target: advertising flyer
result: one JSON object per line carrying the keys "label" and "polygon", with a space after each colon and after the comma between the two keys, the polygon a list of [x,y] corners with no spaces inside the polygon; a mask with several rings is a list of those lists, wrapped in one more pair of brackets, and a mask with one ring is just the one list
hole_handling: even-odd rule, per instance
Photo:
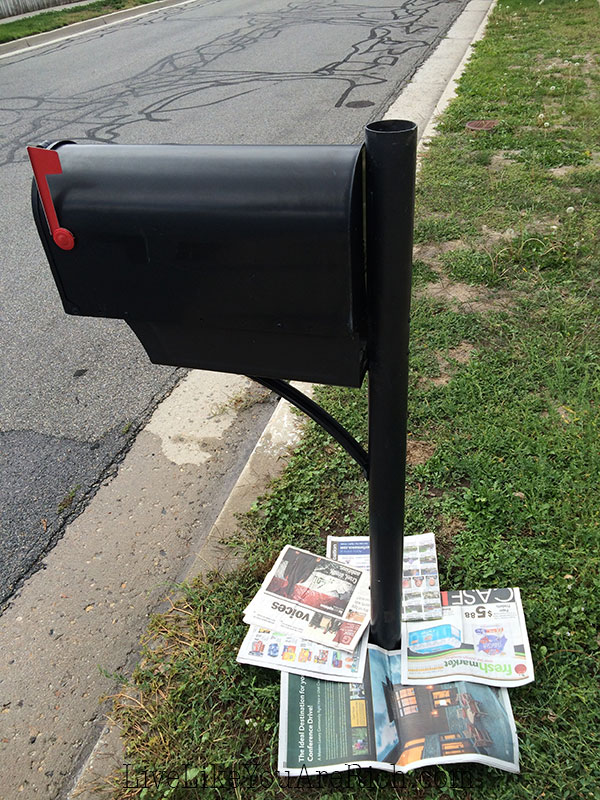
{"label": "advertising flyer", "polygon": [[[441,603],[437,557],[434,533],[427,533],[404,537],[403,544],[402,589],[402,620],[432,620],[441,618]],[[346,564],[368,572],[370,567],[369,562],[369,537],[337,537],[329,536],[327,544],[327,556]]]}
{"label": "advertising flyer", "polygon": [[275,632],[255,626],[251,626],[237,655],[238,662],[299,674],[309,675],[333,681],[357,682],[362,680],[365,668],[368,637],[367,632],[363,635],[354,654],[321,645],[289,635]]}
{"label": "advertising flyer", "polygon": [[433,623],[403,622],[402,643],[402,682],[413,685],[435,684],[451,680],[466,680],[496,686],[520,686],[534,681],[534,672],[519,588],[513,588],[465,591],[461,590],[442,592],[442,619]]}
{"label": "advertising flyer", "polygon": [[356,536],[352,537],[344,536],[333,536],[329,535],[327,538],[327,556],[337,561],[362,570],[368,573],[370,572],[370,561],[369,536]]}
{"label": "advertising flyer", "polygon": [[433,686],[405,686],[400,680],[400,653],[388,653],[370,644],[364,681],[356,684],[339,683],[283,673],[281,681],[280,730],[278,769],[281,775],[306,775],[367,767],[402,772],[429,765],[474,762],[513,772],[519,772],[519,759],[516,729],[507,690],[463,681],[449,681]]}
{"label": "advertising flyer", "polygon": [[288,545],[283,550],[264,581],[259,591],[245,610],[244,622],[274,631],[287,634],[349,652],[354,652],[369,622],[370,604],[368,575],[360,570]]}

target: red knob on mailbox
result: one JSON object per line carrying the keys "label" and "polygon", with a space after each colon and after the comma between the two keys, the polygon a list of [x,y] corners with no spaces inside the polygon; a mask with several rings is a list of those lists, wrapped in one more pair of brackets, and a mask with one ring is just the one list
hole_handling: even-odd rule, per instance
{"label": "red knob on mailbox", "polygon": [[37,147],[28,147],[27,151],[31,162],[38,191],[53,240],[57,246],[64,250],[74,249],[75,241],[74,235],[67,229],[60,226],[54,206],[47,180],[48,175],[62,173],[58,151]]}

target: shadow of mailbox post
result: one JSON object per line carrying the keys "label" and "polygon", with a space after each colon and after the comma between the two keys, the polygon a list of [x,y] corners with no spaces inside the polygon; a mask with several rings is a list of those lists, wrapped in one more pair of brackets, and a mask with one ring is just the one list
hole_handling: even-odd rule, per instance
{"label": "shadow of mailbox post", "polygon": [[[367,125],[364,145],[284,146],[87,145],[64,141],[28,148],[35,176],[32,195],[34,218],[66,313],[126,320],[154,363],[245,374],[290,400],[327,429],[357,459],[369,481],[369,513],[371,544],[371,640],[390,650],[399,645],[405,471],[408,346],[416,142],[416,127],[412,122],[389,120]],[[336,420],[285,381],[294,380],[358,387],[369,370],[369,455]]]}

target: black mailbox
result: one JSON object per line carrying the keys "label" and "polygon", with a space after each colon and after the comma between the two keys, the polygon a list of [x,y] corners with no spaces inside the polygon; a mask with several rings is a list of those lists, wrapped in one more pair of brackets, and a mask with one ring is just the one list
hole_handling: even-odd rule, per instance
{"label": "black mailbox", "polygon": [[[363,146],[142,146],[57,144],[29,149],[37,186],[32,195],[35,220],[67,313],[124,319],[139,337],[152,362],[247,374],[294,403],[330,432],[360,464],[369,480],[369,510],[371,578],[371,637],[387,650],[399,647],[401,591],[412,237],[417,130],[413,122],[386,119],[368,124]],[[282,378],[359,387],[369,366],[369,454],[334,418]]]}
{"label": "black mailbox", "polygon": [[66,313],[125,319],[156,363],[353,386],[361,385],[366,366],[366,308],[363,230],[363,161],[360,146],[140,146],[55,144],[57,169],[46,177],[56,219],[73,237],[65,243],[50,234],[46,210],[37,191],[33,192],[34,216]]}

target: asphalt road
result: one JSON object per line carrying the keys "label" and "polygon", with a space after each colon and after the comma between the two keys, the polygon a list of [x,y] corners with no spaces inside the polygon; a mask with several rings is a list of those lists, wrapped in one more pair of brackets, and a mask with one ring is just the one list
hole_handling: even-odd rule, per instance
{"label": "asphalt road", "polygon": [[167,8],[141,17],[0,60],[0,379],[0,602],[8,598],[57,540],[68,517],[82,509],[158,402],[179,378],[176,369],[151,365],[128,326],[118,321],[68,317],[64,314],[30,215],[30,170],[24,148],[45,139],[131,143],[347,143],[360,140],[364,124],[380,116],[466,5],[466,0],[400,0],[396,3],[305,0],[287,3],[280,0],[200,0],[196,3]]}

